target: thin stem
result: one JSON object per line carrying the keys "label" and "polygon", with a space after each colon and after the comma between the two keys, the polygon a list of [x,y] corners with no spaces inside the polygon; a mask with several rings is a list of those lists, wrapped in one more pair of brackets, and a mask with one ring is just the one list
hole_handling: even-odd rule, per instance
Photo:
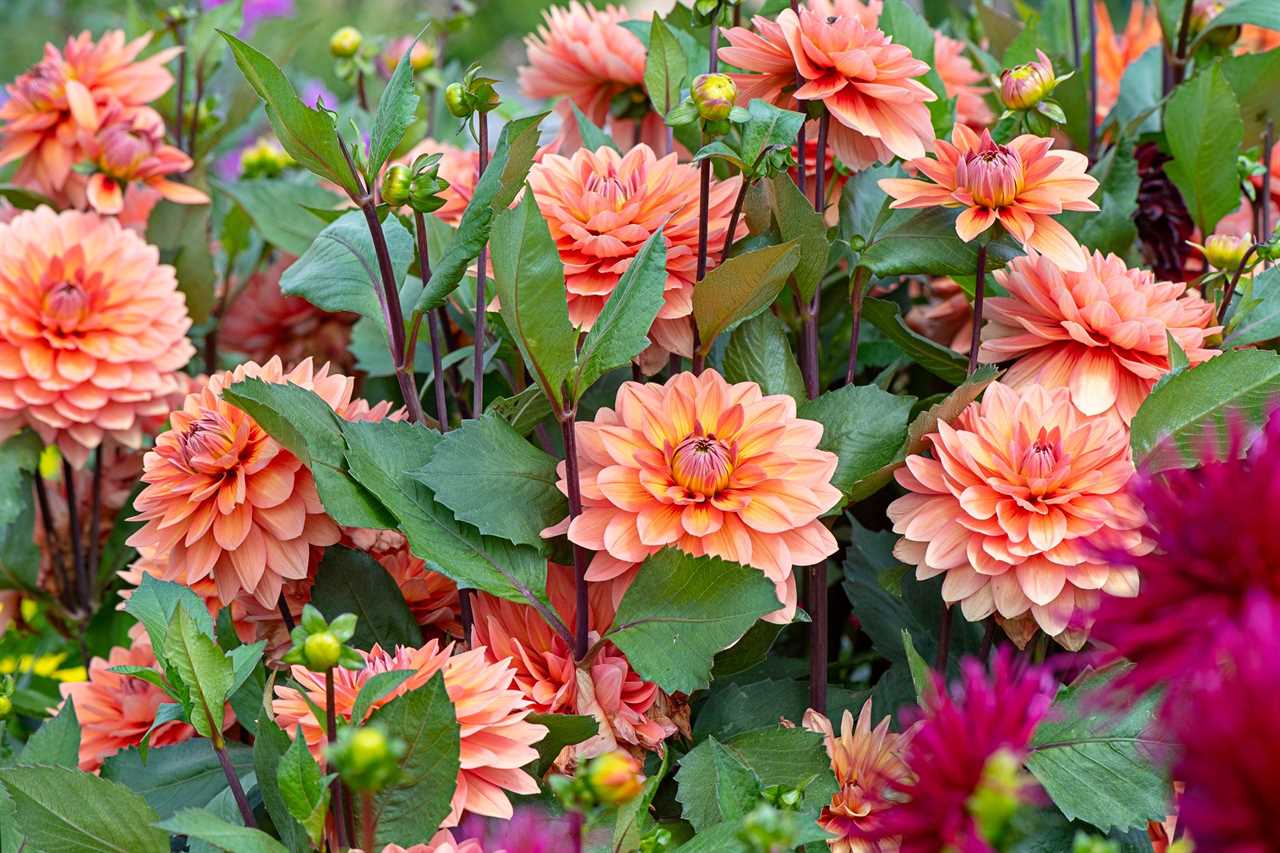
{"label": "thin stem", "polygon": [[985,620],[984,625],[984,631],[979,650],[978,656],[980,660],[985,660],[988,656],[993,645],[996,625],[994,616]]}
{"label": "thin stem", "polygon": [[1073,57],[1073,61],[1074,67],[1078,72],[1082,58],[1081,37],[1080,35],[1078,5],[1077,0],[1068,0],[1071,29]]}
{"label": "thin stem", "polygon": [[288,632],[292,633],[296,624],[293,616],[289,608],[289,604],[283,591],[282,591],[277,602],[277,606],[282,620]]}
{"label": "thin stem", "polygon": [[[801,122],[797,135],[797,185],[802,194],[807,194],[806,189],[807,182],[806,167],[807,154],[806,153],[807,139],[806,122]],[[795,88],[799,89],[803,84],[802,76],[797,68],[794,82]],[[798,15],[798,0],[790,0],[789,4],[792,12]],[[804,112],[804,105],[800,104],[800,111]]]}
{"label": "thin stem", "polygon": [[810,567],[808,575],[810,616],[809,641],[810,648],[809,665],[809,706],[820,713],[826,714],[827,702],[828,659],[828,603],[827,568],[825,560]]}
{"label": "thin stem", "polygon": [[43,477],[38,470],[33,473],[34,486],[42,524],[46,548],[50,554],[52,563],[64,604],[70,609],[72,599],[68,581],[66,568],[56,533],[49,499],[47,486]]}
{"label": "thin stem", "polygon": [[362,110],[369,112],[370,107],[367,95],[365,81],[363,72],[356,71],[356,85],[358,102]]}
{"label": "thin stem", "polygon": [[[586,576],[588,559],[586,549],[573,542],[573,553],[575,576],[575,623],[573,630],[575,660],[584,659],[588,649],[588,590]],[[561,415],[562,434],[566,456],[566,475],[570,516],[572,520],[582,513],[582,505],[578,459],[576,446],[575,413],[572,409]]]}
{"label": "thin stem", "polygon": [[[443,375],[440,335],[436,323],[436,310],[433,309],[426,318],[428,328],[433,366],[432,384],[434,388],[438,428],[442,433],[447,431],[448,414]],[[430,267],[429,246],[426,228],[425,217],[422,212],[414,211],[420,277],[425,283],[431,277]],[[423,319],[419,314],[415,323],[415,342],[417,326]],[[416,346],[410,346],[407,358],[411,358]]]}
{"label": "thin stem", "polygon": [[362,814],[361,819],[362,851],[375,851],[375,837],[376,823],[373,805],[373,797],[370,791],[361,791],[361,808]]}
{"label": "thin stem", "polygon": [[949,653],[949,648],[951,636],[952,616],[951,606],[944,602],[939,627],[939,637],[935,669],[945,676]]}
{"label": "thin stem", "polygon": [[[481,248],[478,258],[476,277],[474,335],[475,346],[473,380],[473,397],[472,414],[477,418],[484,412],[484,364],[486,309],[488,247],[487,242]],[[480,112],[478,116],[478,131],[479,157],[477,181],[482,177],[488,166],[489,154],[488,147],[488,124],[487,113]]]}
{"label": "thin stem", "polygon": [[[1098,155],[1099,131],[1097,115],[1099,79],[1097,69],[1097,13],[1093,0],[1086,1],[1089,31],[1089,46],[1088,50],[1089,64],[1088,99],[1087,114],[1089,118],[1088,156],[1090,163],[1096,162]],[[1080,61],[1077,60],[1077,69]]]}
{"label": "thin stem", "polygon": [[472,627],[474,619],[473,612],[472,596],[475,592],[471,589],[463,588],[459,590],[459,608],[460,624],[463,635],[463,641],[469,646],[471,642]]}
{"label": "thin stem", "polygon": [[389,343],[396,377],[411,423],[422,423],[424,419],[412,370],[407,360],[404,322],[398,289],[395,284],[395,275],[384,233],[377,217],[376,207],[373,198],[368,198],[361,207],[369,228],[379,266],[389,338]]}
{"label": "thin stem", "polygon": [[[801,355],[801,367],[805,382],[808,399],[815,399],[820,392],[819,337],[817,325],[821,306],[821,282],[815,288],[808,305],[803,307],[802,316],[804,327],[803,341],[804,349]],[[817,147],[815,160],[814,199],[814,209],[821,215],[825,209],[825,188],[824,183],[825,161],[829,121],[829,113],[824,109],[819,119]]]}
{"label": "thin stem", "polygon": [[246,827],[253,828],[257,826],[255,818],[239,778],[227,753],[222,738],[218,737],[212,743],[231,791]]}
{"label": "thin stem", "polygon": [[821,214],[825,212],[825,165],[830,115],[824,108],[819,121],[817,147],[814,166],[815,170],[815,176],[814,201],[815,211]]}
{"label": "thin stem", "polygon": [[720,261],[722,265],[728,258],[734,241],[734,237],[743,208],[746,194],[752,182],[744,175],[738,191],[728,224],[721,253]]}
{"label": "thin stem", "polygon": [[1270,216],[1270,202],[1272,175],[1271,170],[1271,162],[1272,150],[1275,145],[1275,130],[1274,121],[1269,119],[1265,126],[1263,142],[1262,163],[1264,167],[1261,184],[1259,211],[1259,230],[1257,236],[1259,242],[1269,242],[1271,229]]}
{"label": "thin stem", "polygon": [[188,153],[194,157],[196,153],[199,130],[200,108],[203,97],[205,83],[203,61],[196,68],[194,100],[192,106],[192,117],[190,125],[190,134],[188,140]]}
{"label": "thin stem", "polygon": [[87,573],[87,568],[82,547],[78,502],[74,482],[74,471],[66,457],[61,461],[66,495],[69,534],[72,556],[72,560],[81,607],[86,618],[90,615],[89,599],[91,594]]}
{"label": "thin stem", "polygon": [[985,286],[985,271],[987,247],[983,242],[978,249],[976,265],[975,291],[973,307],[973,322],[968,360],[967,375],[972,375],[977,369],[980,344],[980,334],[982,322]]}
{"label": "thin stem", "polygon": [[1223,299],[1218,311],[1217,320],[1220,325],[1225,321],[1233,295],[1244,272],[1248,267],[1253,256],[1260,248],[1260,244],[1255,242],[1243,256],[1239,265],[1229,281],[1223,293]]}
{"label": "thin stem", "polygon": [[[708,262],[709,204],[711,169],[710,158],[704,160],[699,164],[700,172],[700,183],[697,260],[696,273],[696,283],[700,283],[705,278]],[[695,349],[693,359],[693,372],[697,375],[702,372],[703,362],[700,352],[700,341],[695,340]],[[695,338],[697,333],[695,324]]]}
{"label": "thin stem", "polygon": [[[344,793],[340,778],[335,777],[331,784],[331,806],[339,848],[350,847],[350,837],[347,832],[347,825]],[[337,723],[335,699],[334,672],[332,667],[326,670],[325,679],[326,701],[326,734],[327,742],[331,746],[335,743]]]}
{"label": "thin stem", "polygon": [[187,56],[184,27],[182,23],[175,21],[172,25],[172,30],[176,44],[182,49],[178,56],[178,68],[175,97],[175,113],[173,127],[175,147],[184,151],[183,130],[185,107],[185,94],[187,73]]}
{"label": "thin stem", "polygon": [[858,351],[865,284],[870,271],[867,267],[859,266],[854,271],[850,294],[851,310],[851,332],[848,362],[845,381],[848,386],[854,384],[858,366]]}
{"label": "thin stem", "polygon": [[1194,4],[1194,0],[1185,0],[1179,27],[1175,53],[1171,67],[1171,81],[1173,86],[1180,84],[1184,79],[1188,57],[1187,53],[1189,40],[1190,24]]}
{"label": "thin stem", "polygon": [[88,554],[86,560],[86,575],[88,579],[84,602],[87,611],[90,607],[93,596],[93,586],[97,583],[99,566],[99,542],[101,534],[103,459],[103,444],[94,451],[94,466],[91,483],[90,506],[90,522],[88,534]]}

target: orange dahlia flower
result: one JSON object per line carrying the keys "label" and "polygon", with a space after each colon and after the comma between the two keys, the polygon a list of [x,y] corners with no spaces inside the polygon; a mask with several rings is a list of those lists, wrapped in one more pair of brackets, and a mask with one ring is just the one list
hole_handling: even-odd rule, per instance
{"label": "orange dahlia flower", "polygon": [[170,180],[170,176],[188,171],[192,168],[192,159],[180,150],[164,143],[165,129],[159,116],[149,111],[129,114],[116,103],[109,108],[101,126],[81,130],[83,156],[98,170],[88,178],[84,191],[87,204],[100,213],[112,215],[125,211],[125,190],[134,182],[143,184],[170,201],[186,204],[204,204],[209,202],[208,196],[196,188]]}
{"label": "orange dahlia flower", "polygon": [[1127,425],[1159,377],[1170,370],[1168,336],[1172,335],[1194,366],[1219,353],[1205,345],[1206,339],[1222,330],[1214,322],[1214,307],[1181,282],[1156,282],[1153,272],[1128,268],[1120,258],[1095,252],[1082,272],[1063,272],[1048,258],[1033,254],[1013,260],[1006,270],[995,272],[995,279],[1010,295],[987,299],[980,358],[993,362],[1017,359],[1002,380],[1013,388],[1035,383],[1053,387],[1066,386],[1077,409],[1090,416],[1114,411]]}
{"label": "orange dahlia flower", "polygon": [[421,155],[438,153],[442,155],[438,165],[438,173],[449,185],[439,196],[446,202],[433,215],[450,225],[456,227],[473,195],[477,178],[479,162],[479,150],[467,150],[428,138],[419,143],[396,162],[409,166]]}
{"label": "orange dahlia flower", "polygon": [[924,303],[912,305],[905,318],[907,325],[916,332],[957,352],[968,353],[972,335],[973,307],[965,291],[953,279],[946,277],[937,277],[919,285],[912,283],[911,290],[913,297],[917,292],[924,297]]}
{"label": "orange dahlia flower", "polygon": [[[653,749],[677,730],[675,724],[652,713],[659,689],[632,670],[623,653],[608,641],[598,646],[580,671],[570,648],[532,607],[478,592],[473,598],[473,645],[485,646],[490,660],[508,660],[515,671],[515,684],[529,700],[532,710],[538,713],[590,714],[599,722],[599,735],[571,751],[576,757],[585,758],[617,749],[619,743]],[[547,595],[566,625],[574,625],[576,610],[572,569],[548,563]],[[589,628],[592,646],[612,625],[615,613],[608,585],[597,584],[589,586]]]}
{"label": "orange dahlia flower", "polygon": [[0,440],[24,426],[31,426],[47,444],[56,443],[72,464],[79,468],[107,435],[132,449],[141,446],[142,419],[167,412],[167,396],[181,387],[177,373],[195,352],[185,334],[192,325],[172,267],[160,264],[158,250],[112,220],[74,211],[57,214],[43,206],[0,226]]}
{"label": "orange dahlia flower", "polygon": [[1094,0],[1098,32],[1096,43],[1096,58],[1098,70],[1098,101],[1096,105],[1096,121],[1103,121],[1114,106],[1120,94],[1120,83],[1127,68],[1151,48],[1162,44],[1163,36],[1156,8],[1143,0],[1136,0],[1130,6],[1128,19],[1123,33],[1116,34],[1105,0]]}
{"label": "orange dahlia flower", "polygon": [[[917,79],[929,71],[929,65],[913,57],[908,48],[895,44],[871,22],[863,22],[871,13],[845,14],[838,4],[832,17],[810,7],[783,10],[775,21],[757,15],[752,22],[755,32],[743,27],[730,28],[723,33],[731,45],[719,49],[719,58],[754,74],[734,75],[742,102],[758,97],[785,108],[802,109],[797,101],[820,101],[832,116],[829,141],[837,157],[855,171],[897,156],[907,160],[923,157],[932,147],[934,132],[926,103],[936,100],[936,95]],[[795,89],[797,73],[804,84]]]}
{"label": "orange dahlia flower", "polygon": [[861,708],[856,725],[849,710],[843,712],[839,736],[835,736],[831,722],[827,717],[812,709],[805,711],[803,728],[825,736],[825,746],[838,787],[829,805],[823,808],[818,824],[834,836],[827,841],[829,849],[837,853],[872,853],[884,849],[882,845],[862,840],[864,833],[877,822],[878,814],[891,806],[892,798],[886,796],[895,784],[907,784],[913,776],[902,758],[919,723],[900,733],[890,732],[890,717],[885,717],[872,729],[872,703],[869,698]]}
{"label": "orange dahlia flower", "polygon": [[159,122],[159,117],[146,105],[167,92],[174,80],[164,65],[181,51],[180,47],[167,49],[141,60],[136,59],[150,41],[151,33],[126,43],[124,31],[117,30],[106,32],[97,43],[87,31],[68,39],[62,53],[53,44],[46,44],[43,59],[6,88],[10,97],[0,109],[0,166],[21,159],[14,181],[51,196],[60,195],[76,163],[83,159],[79,131],[98,128],[100,110],[113,103],[119,105],[130,118],[144,113],[150,121]]}
{"label": "orange dahlia flower", "polygon": [[[61,684],[60,689],[64,701],[69,698],[73,701],[80,728],[79,768],[88,772],[96,772],[106,758],[139,743],[155,721],[159,706],[174,701],[162,689],[142,679],[109,671],[115,666],[139,666],[161,672],[147,634],[140,624],[130,629],[128,645],[111,649],[107,658],[94,657],[90,662],[87,681]],[[196,731],[187,723],[172,721],[157,727],[148,742],[155,747],[169,746],[192,738]]]}
{"label": "orange dahlia flower", "polygon": [[412,554],[406,543],[400,549],[374,556],[395,581],[418,624],[425,628],[429,627],[452,637],[462,637],[462,628],[459,620],[460,614],[459,592],[455,582],[446,576],[427,568],[425,561]]}
{"label": "orange dahlia flower", "polygon": [[[375,645],[369,652],[361,652],[367,665],[360,671],[334,670],[335,706],[338,717],[349,722],[360,688],[375,674],[403,669],[415,673],[394,690],[371,705],[370,714],[395,698],[426,684],[435,673],[441,671],[461,729],[461,762],[451,811],[442,826],[456,826],[464,812],[493,817],[510,818],[514,812],[506,794],[537,794],[537,782],[521,768],[539,756],[533,745],[546,736],[547,727],[527,722],[529,703],[511,682],[515,671],[508,662],[490,662],[481,646],[453,654],[453,643],[442,647],[434,639],[419,649],[398,647],[391,653]],[[326,705],[324,676],[294,665],[291,676],[301,689],[277,684],[272,706],[278,724],[291,735],[300,724],[307,745],[318,759],[323,759],[324,732],[312,709]]]}
{"label": "orange dahlia flower", "polygon": [[[623,155],[606,146],[594,151],[579,149],[571,157],[549,154],[531,168],[528,182],[564,263],[570,322],[579,328],[590,329],[623,273],[648,238],[661,227],[667,248],[667,278],[664,295],[665,303],[650,329],[650,340],[660,350],[689,357],[693,348],[692,296],[696,275],[698,235],[699,175],[697,166],[678,163],[673,153],[659,159],[648,145],[640,144]],[[709,246],[722,246],[741,176],[713,182],[709,197]],[[746,234],[744,222],[734,236]]]}
{"label": "orange dahlia flower", "polygon": [[136,520],[146,523],[127,540],[143,555],[162,558],[161,578],[191,585],[212,577],[221,604],[230,604],[242,591],[253,595],[264,608],[275,608],[284,582],[307,578],[312,547],[337,543],[340,529],[325,513],[310,473],[300,460],[269,436],[251,417],[222,399],[221,391],[246,377],[277,384],[289,383],[314,391],[342,417],[352,420],[379,420],[388,415],[389,402],[370,408],[364,400],[352,400],[354,379],[329,372],[327,365],[316,371],[308,359],[286,374],[277,357],[263,365],[250,362],[210,378],[206,387],[186,398],[181,409],[170,414],[171,428],[156,439],[156,448],[145,455],[142,479],[147,485],[135,500]]}
{"label": "orange dahlia flower", "polygon": [[[840,491],[829,484],[838,462],[836,455],[816,448],[822,434],[821,423],[797,418],[795,401],[788,395],[763,395],[756,382],[727,383],[714,369],[698,375],[682,372],[661,385],[624,382],[617,393],[616,409],[600,408],[594,421],[576,424],[583,513],[543,533],[567,532],[571,542],[596,551],[586,576],[593,581],[608,581],[626,575],[634,565],[669,545],[696,556],[710,555],[758,568],[775,584],[782,609],[766,619],[789,622],[797,605],[792,567],[814,565],[837,551],[837,542],[819,518],[840,500]],[[567,494],[564,463],[560,462],[558,488]]]}
{"label": "orange dahlia flower", "polygon": [[923,173],[930,181],[894,178],[879,181],[879,186],[894,199],[892,208],[964,207],[955,225],[958,236],[967,243],[998,222],[1028,250],[1035,249],[1052,258],[1062,269],[1079,270],[1085,266],[1086,253],[1071,233],[1052,218],[1064,211],[1098,211],[1098,206],[1088,199],[1099,185],[1087,172],[1088,159],[1075,151],[1051,151],[1053,139],[1022,134],[1007,145],[997,144],[986,129],[980,136],[963,124],[956,124],[951,142],[937,141],[937,159],[922,158],[909,161],[908,166]]}
{"label": "orange dahlia flower", "polygon": [[942,81],[947,96],[956,98],[956,121],[974,128],[982,128],[992,123],[995,117],[985,98],[990,89],[985,83],[986,78],[974,65],[965,52],[965,43],[935,31],[934,48],[934,67]]}
{"label": "orange dahlia flower", "polygon": [[1150,547],[1139,530],[1146,519],[1140,504],[1124,490],[1134,472],[1126,429],[1115,419],[1084,416],[1072,403],[1070,389],[1032,385],[1016,390],[997,382],[988,386],[981,401],[969,405],[953,423],[939,422],[937,432],[929,436],[933,456],[911,455],[895,475],[908,494],[895,500],[887,510],[895,532],[902,535],[893,552],[900,560],[915,567],[919,581],[945,574],[941,593],[947,605],[959,602],[965,618],[976,622],[996,612],[1004,620],[1019,620],[1029,613],[1040,628],[1066,646],[1077,648],[1083,643],[1102,592],[1129,598],[1137,594],[1137,570],[1110,562],[1100,553],[1125,552],[1137,554]]}

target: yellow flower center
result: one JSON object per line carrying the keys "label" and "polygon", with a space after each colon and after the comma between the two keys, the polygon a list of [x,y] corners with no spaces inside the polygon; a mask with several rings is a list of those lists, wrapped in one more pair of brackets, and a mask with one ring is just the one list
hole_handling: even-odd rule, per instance
{"label": "yellow flower center", "polygon": [[1013,204],[1023,188],[1024,178],[1022,164],[1017,154],[1005,146],[992,143],[991,147],[967,154],[957,163],[957,180],[960,186],[968,190],[977,205],[989,208],[1001,208]]}
{"label": "yellow flower center", "polygon": [[733,453],[725,443],[717,439],[714,434],[689,436],[675,448],[671,458],[671,474],[676,483],[692,492],[706,496],[715,495],[728,485],[733,469]]}

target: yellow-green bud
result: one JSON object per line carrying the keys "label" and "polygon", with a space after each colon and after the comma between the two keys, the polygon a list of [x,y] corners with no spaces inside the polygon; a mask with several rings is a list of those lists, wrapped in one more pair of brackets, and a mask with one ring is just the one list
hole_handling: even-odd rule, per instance
{"label": "yellow-green bud", "polygon": [[404,741],[390,738],[376,724],[356,728],[346,727],[340,730],[337,741],[330,749],[328,756],[348,787],[361,792],[379,791],[395,778],[399,770],[398,760],[406,751]]}
{"label": "yellow-green bud", "polygon": [[735,104],[737,96],[737,88],[732,78],[725,74],[715,73],[699,75],[693,82],[691,89],[692,98],[700,116],[704,121],[717,122],[727,120]]}
{"label": "yellow-green bud", "polygon": [[466,88],[459,82],[453,82],[447,86],[444,95],[445,103],[450,114],[458,118],[468,118],[473,111],[468,102]]}
{"label": "yellow-green bud", "polygon": [[619,805],[631,800],[641,792],[645,780],[640,762],[628,753],[620,750],[615,750],[593,758],[587,768],[587,781],[599,801],[608,805]]}
{"label": "yellow-green bud", "polygon": [[350,753],[351,761],[354,769],[368,768],[386,760],[391,754],[387,739],[381,730],[373,727],[366,727],[357,731],[351,738]]}
{"label": "yellow-green bud", "polygon": [[1226,234],[1212,234],[1201,244],[1188,241],[1191,245],[1200,250],[1209,266],[1218,271],[1233,272],[1239,267],[1253,242],[1250,233],[1240,237]]}
{"label": "yellow-green bud", "polygon": [[409,199],[413,178],[410,168],[400,164],[394,164],[384,174],[381,190],[382,199],[395,208],[405,204]]}
{"label": "yellow-green bud", "polygon": [[39,457],[37,466],[40,476],[47,480],[55,480],[61,476],[62,464],[62,456],[57,445],[52,444],[44,447]]}
{"label": "yellow-green bud", "polygon": [[1038,50],[1038,60],[1005,69],[1001,74],[1001,99],[1006,108],[1013,110],[1025,110],[1033,108],[1043,99],[1052,93],[1058,82],[1050,60],[1043,52]]}
{"label": "yellow-green bud", "polygon": [[341,656],[342,643],[330,630],[308,635],[304,644],[304,652],[308,668],[314,671],[325,671],[337,665]]}
{"label": "yellow-green bud", "polygon": [[0,696],[0,720],[6,719],[10,714],[12,712],[13,706],[12,700],[7,696]]}
{"label": "yellow-green bud", "polygon": [[355,55],[360,49],[363,39],[359,30],[351,26],[345,26],[334,32],[329,40],[329,48],[332,55],[337,58],[349,58]]}
{"label": "yellow-green bud", "polygon": [[975,820],[984,838],[991,842],[1000,838],[1018,808],[1023,781],[1020,771],[1020,760],[1007,749],[1001,749],[992,755],[985,764],[979,786],[967,803],[968,810]]}

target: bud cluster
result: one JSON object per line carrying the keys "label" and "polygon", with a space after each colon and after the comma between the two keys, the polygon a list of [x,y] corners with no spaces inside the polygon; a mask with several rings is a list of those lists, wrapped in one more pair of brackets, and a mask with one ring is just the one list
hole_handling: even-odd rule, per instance
{"label": "bud cluster", "polygon": [[295,161],[274,138],[263,136],[241,151],[240,160],[241,178],[248,180],[259,178],[273,178],[278,176],[284,171],[297,165]]}
{"label": "bud cluster", "polygon": [[439,176],[439,165],[442,153],[420,155],[410,168],[400,164],[392,165],[384,175],[381,190],[382,199],[395,208],[407,204],[416,212],[425,214],[434,212],[445,204],[442,194],[449,186],[449,182]]}
{"label": "bud cluster", "polygon": [[293,630],[291,636],[292,646],[282,659],[285,663],[302,665],[314,672],[324,672],[338,666],[346,669],[357,670],[364,668],[364,658],[355,650],[346,644],[354,635],[358,618],[353,614],[341,614],[328,623],[318,609],[309,604],[304,607],[301,622]]}
{"label": "bud cluster", "polygon": [[553,791],[566,810],[584,812],[597,806],[614,807],[622,805],[638,796],[643,789],[645,778],[640,761],[625,751],[615,750],[597,756],[578,765],[574,776],[553,775],[549,780]]}
{"label": "bud cluster", "polygon": [[480,76],[481,67],[474,63],[465,73],[462,80],[451,83],[445,89],[445,104],[450,114],[460,119],[468,119],[476,113],[488,113],[500,105],[500,98],[494,87],[498,79]]}

